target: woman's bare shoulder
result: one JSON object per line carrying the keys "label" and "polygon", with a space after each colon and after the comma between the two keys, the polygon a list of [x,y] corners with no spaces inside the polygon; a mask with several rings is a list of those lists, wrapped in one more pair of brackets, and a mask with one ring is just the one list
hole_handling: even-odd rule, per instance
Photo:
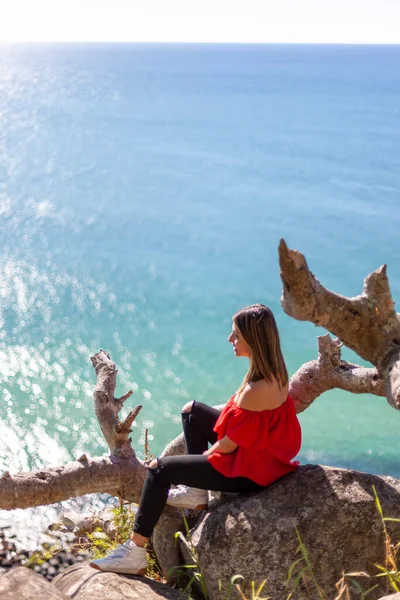
{"label": "woman's bare shoulder", "polygon": [[244,389],[236,400],[237,405],[241,408],[252,411],[257,412],[265,410],[271,410],[280,406],[286,399],[288,392],[288,386],[281,390],[279,388],[277,382],[271,383],[261,379],[260,381],[249,383]]}

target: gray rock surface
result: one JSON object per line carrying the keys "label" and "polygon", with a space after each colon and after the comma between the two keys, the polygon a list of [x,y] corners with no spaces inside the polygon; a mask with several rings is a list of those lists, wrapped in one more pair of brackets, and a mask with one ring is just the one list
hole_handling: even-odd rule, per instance
{"label": "gray rock surface", "polygon": [[[400,481],[390,477],[382,477],[349,470],[311,465],[306,465],[257,494],[226,497],[213,511],[207,512],[192,532],[193,545],[212,600],[222,599],[230,578],[237,574],[243,575],[248,582],[268,579],[262,594],[275,600],[286,600],[288,592],[286,584],[289,567],[301,555],[296,553],[299,543],[296,537],[295,525],[307,549],[315,577],[329,598],[334,598],[337,592],[335,585],[344,573],[366,571],[376,575],[375,563],[384,564],[385,556],[383,529],[375,502],[372,486],[376,488],[385,516],[400,518]],[[367,597],[371,600],[376,599],[390,592],[383,577],[369,581],[360,577],[358,582],[367,588],[379,581],[380,587]],[[293,600],[319,597],[310,581],[311,596],[302,583],[292,595]],[[398,523],[387,524],[392,533],[392,541],[398,541],[399,532]],[[219,589],[219,580],[222,584],[222,593]]]}
{"label": "gray rock surface", "polygon": [[155,582],[148,578],[102,572],[94,569],[87,564],[73,565],[55,578],[51,585],[75,600],[184,600],[181,593],[165,584]]}
{"label": "gray rock surface", "polygon": [[184,525],[181,511],[166,505],[157,527],[155,528],[152,540],[153,547],[165,578],[171,581],[175,580],[175,576],[171,574],[171,569],[179,565],[180,563],[179,549],[174,537],[177,531],[184,531]]}
{"label": "gray rock surface", "polygon": [[380,600],[400,600],[400,593],[393,593],[395,594],[387,595],[379,599]]}
{"label": "gray rock surface", "polygon": [[0,596],[1,600],[69,600],[65,594],[55,588],[41,576],[27,568],[23,567],[17,567],[8,571],[0,576]]}

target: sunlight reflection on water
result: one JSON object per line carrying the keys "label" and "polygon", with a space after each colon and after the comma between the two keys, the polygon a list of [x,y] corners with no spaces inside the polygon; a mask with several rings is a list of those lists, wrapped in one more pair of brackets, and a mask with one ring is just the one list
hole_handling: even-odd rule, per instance
{"label": "sunlight reflection on water", "polygon": [[[392,250],[398,245],[399,218],[398,111],[399,83],[398,48],[294,47],[166,47],[90,46],[0,47],[0,399],[0,417],[3,436],[1,462],[3,469],[27,469],[74,458],[81,452],[99,455],[108,451],[95,418],[91,395],[96,380],[89,357],[104,347],[119,368],[117,397],[134,388],[129,405],[144,404],[131,437],[140,456],[146,423],[151,426],[151,451],[156,454],[179,432],[180,406],[194,398],[212,405],[224,403],[237,388],[245,372],[245,363],[235,362],[226,342],[233,313],[242,306],[260,301],[269,305],[276,314],[289,369],[293,373],[302,363],[316,357],[315,335],[324,331],[285,317],[279,303],[281,288],[276,248],[281,236],[305,253],[311,268],[327,287],[348,296],[360,293],[364,276],[387,261],[394,298],[400,296],[399,262]],[[398,475],[398,416],[380,399],[350,396],[337,391],[325,395],[301,416],[304,434],[303,460],[326,462]]]}

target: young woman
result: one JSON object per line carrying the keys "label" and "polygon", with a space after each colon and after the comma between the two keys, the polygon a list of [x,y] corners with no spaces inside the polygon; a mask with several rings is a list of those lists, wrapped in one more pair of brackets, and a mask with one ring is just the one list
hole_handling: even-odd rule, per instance
{"label": "young woman", "polygon": [[[235,395],[230,399],[221,412],[195,400],[187,404],[182,409],[182,422],[189,455],[167,457],[153,460],[148,466],[148,470],[131,540],[120,546],[105,558],[92,561],[91,566],[99,570],[142,575],[146,570],[146,556],[145,545],[160,517],[166,503],[173,506],[200,509],[207,508],[208,490],[242,493],[257,492],[297,468],[298,462],[291,460],[299,453],[301,442],[301,431],[292,399],[288,395],[288,375],[281,350],[278,330],[271,310],[264,305],[256,304],[243,309],[234,315],[232,331],[228,339],[232,344],[235,355],[250,358],[249,370]],[[172,484],[178,485],[178,488],[170,490]]]}

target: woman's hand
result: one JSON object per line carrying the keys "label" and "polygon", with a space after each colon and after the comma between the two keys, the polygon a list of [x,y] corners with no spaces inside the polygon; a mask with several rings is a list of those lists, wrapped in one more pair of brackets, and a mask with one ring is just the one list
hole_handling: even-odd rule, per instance
{"label": "woman's hand", "polygon": [[209,456],[215,452],[219,452],[223,454],[231,453],[231,452],[235,451],[238,445],[231,440],[226,436],[218,441],[210,448],[203,453],[203,455]]}

